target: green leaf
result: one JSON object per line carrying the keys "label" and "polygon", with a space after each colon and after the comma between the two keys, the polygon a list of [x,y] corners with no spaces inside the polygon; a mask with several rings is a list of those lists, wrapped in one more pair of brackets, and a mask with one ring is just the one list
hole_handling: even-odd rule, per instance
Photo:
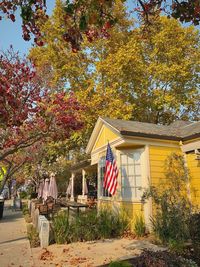
{"label": "green leaf", "polygon": [[66,4],[68,5],[64,7],[65,12],[71,15],[74,13],[74,4]]}
{"label": "green leaf", "polygon": [[22,6],[21,8],[21,12],[20,16],[21,16],[23,20],[28,21],[31,19],[33,12],[30,6]]}
{"label": "green leaf", "polygon": [[85,31],[87,28],[87,22],[86,17],[84,14],[80,19],[80,23],[79,24],[80,30]]}

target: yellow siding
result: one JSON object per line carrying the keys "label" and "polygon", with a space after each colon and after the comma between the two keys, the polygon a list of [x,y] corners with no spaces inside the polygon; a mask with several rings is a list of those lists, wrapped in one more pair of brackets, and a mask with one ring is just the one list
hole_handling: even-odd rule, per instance
{"label": "yellow siding", "polygon": [[200,162],[199,160],[195,160],[196,156],[195,154],[187,154],[187,165],[189,169],[191,181],[191,192],[192,200],[193,204],[198,205],[200,208]]}
{"label": "yellow siding", "polygon": [[137,203],[121,201],[116,202],[111,200],[112,201],[99,200],[99,209],[108,209],[106,210],[112,209],[114,210],[115,208],[114,207],[117,203],[118,209],[118,211],[120,211],[127,216],[128,219],[131,227],[133,231],[133,229],[135,222],[136,216],[143,216],[144,218],[144,212],[141,203]]}
{"label": "yellow siding", "polygon": [[97,138],[97,140],[93,148],[93,150],[97,149],[97,148],[101,147],[106,144],[107,144],[108,141],[111,141],[119,137],[119,136],[112,131],[107,127],[104,125],[103,125],[99,135]]}
{"label": "yellow siding", "polygon": [[121,206],[120,204],[121,209],[125,211],[130,219],[133,220],[135,216],[143,214],[142,206],[141,203],[137,203],[125,202],[121,202]]}
{"label": "yellow siding", "polygon": [[155,186],[157,186],[159,185],[161,181],[165,182],[165,161],[170,154],[174,152],[175,153],[181,153],[181,150],[178,148],[161,147],[155,146],[150,146],[149,151],[150,170],[151,180],[151,184]]}

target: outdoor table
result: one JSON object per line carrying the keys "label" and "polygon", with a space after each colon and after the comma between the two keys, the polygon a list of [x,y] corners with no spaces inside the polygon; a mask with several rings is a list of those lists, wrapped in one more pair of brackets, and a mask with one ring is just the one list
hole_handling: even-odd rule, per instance
{"label": "outdoor table", "polygon": [[61,202],[61,205],[68,208],[68,214],[69,216],[69,212],[70,208],[76,208],[77,210],[77,214],[79,214],[80,207],[81,208],[87,208],[88,206],[88,204],[86,204],[75,202],[70,201],[68,202]]}

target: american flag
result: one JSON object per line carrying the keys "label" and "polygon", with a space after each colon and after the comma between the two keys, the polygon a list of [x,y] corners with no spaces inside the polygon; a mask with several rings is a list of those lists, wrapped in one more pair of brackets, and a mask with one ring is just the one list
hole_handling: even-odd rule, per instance
{"label": "american flag", "polygon": [[114,159],[112,151],[110,146],[108,142],[106,157],[106,165],[104,177],[104,188],[107,189],[110,194],[113,195],[115,194],[117,185],[118,169],[117,170],[116,160]]}

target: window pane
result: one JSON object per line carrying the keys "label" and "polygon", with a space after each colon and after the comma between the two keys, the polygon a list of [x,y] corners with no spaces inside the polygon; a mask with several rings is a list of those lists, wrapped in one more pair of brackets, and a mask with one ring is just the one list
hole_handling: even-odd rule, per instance
{"label": "window pane", "polygon": [[126,199],[131,199],[136,198],[140,199],[142,193],[139,189],[142,185],[140,158],[141,160],[141,152],[136,151],[134,152],[129,153],[122,155],[121,156],[121,167],[122,187],[122,196]]}
{"label": "window pane", "polygon": [[129,187],[134,187],[135,185],[134,181],[134,177],[132,176],[126,176],[128,177],[123,177],[122,182],[122,186]]}
{"label": "window pane", "polygon": [[141,153],[137,152],[135,152],[134,155],[135,164],[139,164],[140,163],[140,159]]}
{"label": "window pane", "polygon": [[128,164],[132,164],[133,166],[134,163],[134,159],[133,154],[128,154]]}
{"label": "window pane", "polygon": [[141,176],[135,176],[135,181],[136,187],[141,187],[142,185]]}
{"label": "window pane", "polygon": [[123,165],[127,165],[127,155],[121,155],[121,164]]}
{"label": "window pane", "polygon": [[128,168],[128,174],[134,176],[135,174],[134,165],[129,165]]}
{"label": "window pane", "polygon": [[127,177],[128,175],[128,166],[122,166],[121,169],[121,173],[122,177]]}
{"label": "window pane", "polygon": [[135,197],[134,188],[129,187],[125,187],[123,188],[122,189],[122,197],[126,198],[127,199],[131,199]]}
{"label": "window pane", "polygon": [[141,175],[141,166],[139,165],[135,165],[135,175]]}
{"label": "window pane", "polygon": [[141,198],[142,194],[142,190],[140,188],[136,188],[136,196],[137,198]]}

